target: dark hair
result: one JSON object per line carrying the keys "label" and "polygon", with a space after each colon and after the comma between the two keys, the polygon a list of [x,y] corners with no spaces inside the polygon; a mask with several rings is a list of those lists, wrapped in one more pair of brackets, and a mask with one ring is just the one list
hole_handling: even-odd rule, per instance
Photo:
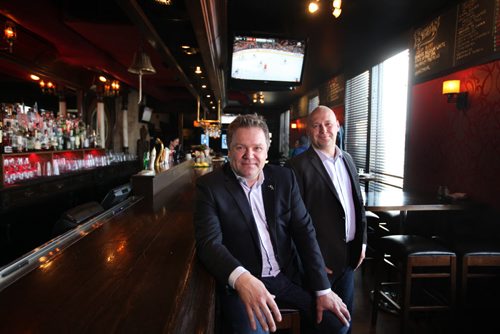
{"label": "dark hair", "polygon": [[266,141],[267,147],[268,148],[270,147],[270,143],[269,130],[267,125],[263,117],[256,114],[250,114],[246,115],[240,115],[233,120],[229,125],[227,131],[227,142],[229,149],[231,146],[232,138],[235,132],[240,128],[250,128],[254,127],[262,129],[264,133]]}

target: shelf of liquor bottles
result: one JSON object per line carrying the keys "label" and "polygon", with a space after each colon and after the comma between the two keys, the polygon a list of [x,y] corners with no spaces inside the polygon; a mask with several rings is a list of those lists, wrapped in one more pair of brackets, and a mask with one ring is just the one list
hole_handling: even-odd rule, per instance
{"label": "shelf of liquor bottles", "polygon": [[27,181],[47,177],[62,175],[70,173],[109,165],[110,161],[104,149],[96,148],[92,149],[69,150],[61,151],[32,152],[20,153],[2,154],[0,159],[2,170],[2,186],[7,186],[24,183]]}
{"label": "shelf of liquor bottles", "polygon": [[2,153],[18,153],[35,151],[54,150],[68,150],[101,147],[101,141],[95,130],[91,130],[81,119],[77,113],[67,113],[64,115],[57,114],[51,111],[39,109],[36,103],[32,107],[19,103],[0,103],[0,147]]}

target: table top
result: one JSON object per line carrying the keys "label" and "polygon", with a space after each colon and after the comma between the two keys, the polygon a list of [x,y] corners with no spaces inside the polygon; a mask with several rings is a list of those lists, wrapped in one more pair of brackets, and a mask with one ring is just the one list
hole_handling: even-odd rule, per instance
{"label": "table top", "polygon": [[365,194],[365,209],[373,212],[382,211],[389,211],[393,210],[400,211],[422,211],[445,210],[463,210],[470,206],[468,200],[444,200],[438,199],[437,195],[433,194],[421,194],[397,190],[395,191],[379,191],[381,192],[370,191]]}

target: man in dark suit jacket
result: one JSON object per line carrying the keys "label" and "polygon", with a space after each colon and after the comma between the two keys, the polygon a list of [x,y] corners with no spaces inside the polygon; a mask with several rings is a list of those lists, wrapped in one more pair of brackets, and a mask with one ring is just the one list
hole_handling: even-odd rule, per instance
{"label": "man in dark suit jacket", "polygon": [[308,116],[308,132],[312,145],[306,152],[289,160],[288,164],[294,170],[304,203],[312,218],[315,227],[319,245],[326,264],[333,291],[337,293],[347,305],[352,314],[354,288],[354,279],[353,272],[362,262],[365,256],[366,244],[366,219],[356,166],[351,156],[335,145],[339,124],[333,111],[325,106],[319,106]]}
{"label": "man in dark suit jacket", "polygon": [[[311,220],[303,204],[293,172],[288,169],[276,166],[265,165],[270,142],[268,128],[262,118],[255,115],[244,115],[236,118],[228,127],[229,164],[197,179],[197,194],[194,219],[197,253],[201,261],[214,276],[222,288],[220,295],[224,323],[229,323],[231,333],[256,333],[249,330],[257,329],[259,333],[269,330],[276,331],[275,320],[280,321],[281,317],[278,307],[299,308],[305,324],[314,325],[314,320],[321,323],[316,331],[327,333],[346,333],[350,317],[345,304],[331,290]],[[311,290],[306,290],[299,286],[300,270],[298,264],[299,255]]]}

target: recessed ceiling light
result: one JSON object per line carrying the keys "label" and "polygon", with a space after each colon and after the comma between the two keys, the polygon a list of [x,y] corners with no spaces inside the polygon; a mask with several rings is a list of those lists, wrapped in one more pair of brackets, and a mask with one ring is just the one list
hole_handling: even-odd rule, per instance
{"label": "recessed ceiling light", "polygon": [[181,45],[181,48],[184,49],[188,49],[191,47],[188,45]]}
{"label": "recessed ceiling light", "polygon": [[30,77],[32,80],[36,81],[40,80],[40,77],[34,74],[31,74]]}
{"label": "recessed ceiling light", "polygon": [[200,87],[202,87],[204,89],[208,86],[204,84]]}

